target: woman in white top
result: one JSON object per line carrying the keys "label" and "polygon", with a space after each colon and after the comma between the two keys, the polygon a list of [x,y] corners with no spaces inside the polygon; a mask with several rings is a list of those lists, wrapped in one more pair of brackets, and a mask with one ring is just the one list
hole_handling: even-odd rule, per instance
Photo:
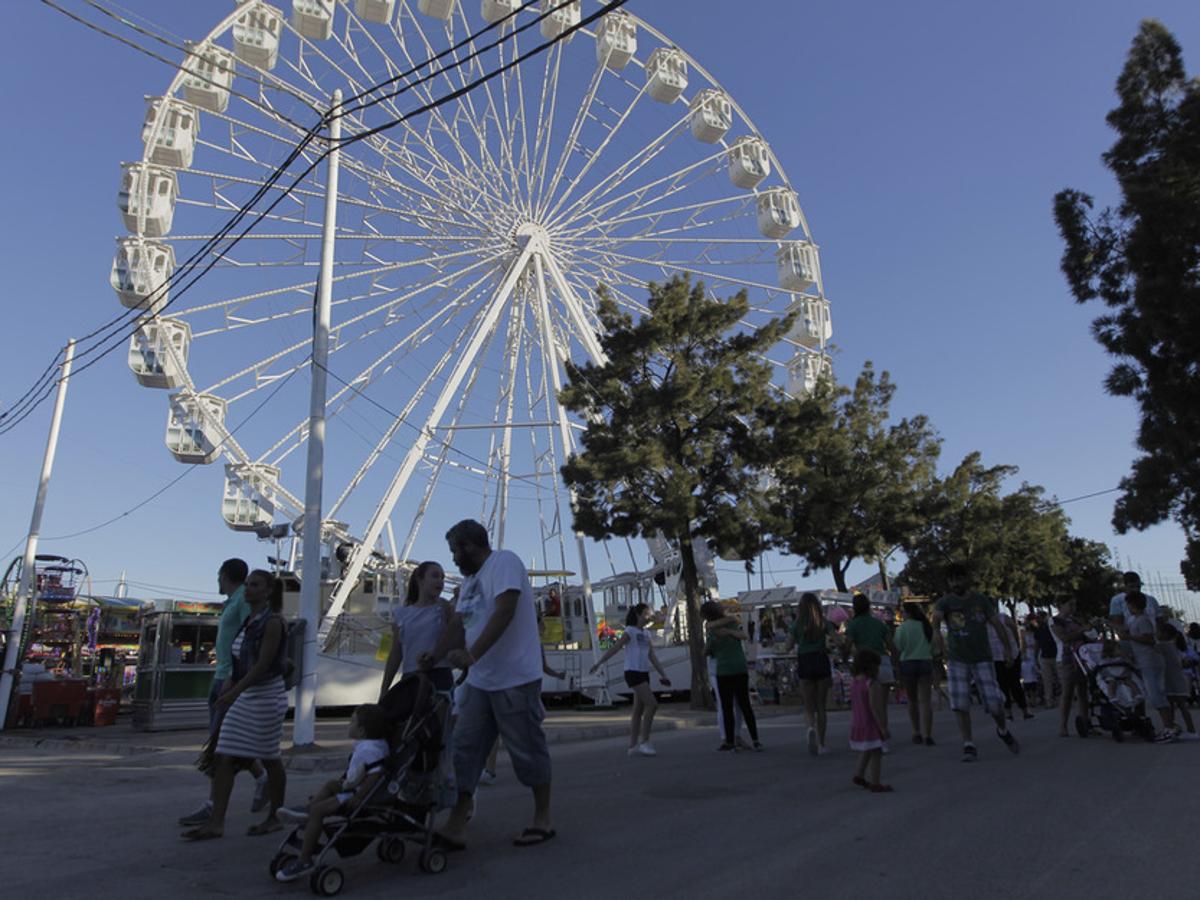
{"label": "woman in white top", "polygon": [[630,744],[627,755],[655,756],[656,752],[649,740],[657,702],[651,689],[649,672],[651,664],[658,671],[662,684],[669,687],[670,682],[656,656],[649,633],[644,629],[651,616],[649,605],[640,602],[629,610],[623,634],[590,669],[594,675],[603,664],[621,649],[625,649],[625,683],[633,691]]}
{"label": "woman in white top", "polygon": [[427,561],[419,564],[410,576],[404,603],[394,608],[392,614],[392,644],[385,666],[380,692],[381,701],[387,694],[399,669],[403,680],[423,670],[430,676],[439,690],[450,691],[453,686],[452,670],[445,659],[422,658],[431,656],[451,613],[450,603],[441,599],[445,581],[444,570],[438,562]]}

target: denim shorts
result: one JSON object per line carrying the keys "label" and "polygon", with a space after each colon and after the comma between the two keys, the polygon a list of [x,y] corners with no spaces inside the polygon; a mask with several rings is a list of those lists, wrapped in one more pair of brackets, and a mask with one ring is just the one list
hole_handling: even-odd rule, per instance
{"label": "denim shorts", "polygon": [[485,691],[467,684],[462,685],[453,737],[453,756],[457,788],[460,793],[473,793],[492,747],[498,737],[502,739],[512,762],[517,779],[528,788],[548,785],[551,781],[551,761],[543,727],[544,711],[541,700],[541,679],[500,691]]}

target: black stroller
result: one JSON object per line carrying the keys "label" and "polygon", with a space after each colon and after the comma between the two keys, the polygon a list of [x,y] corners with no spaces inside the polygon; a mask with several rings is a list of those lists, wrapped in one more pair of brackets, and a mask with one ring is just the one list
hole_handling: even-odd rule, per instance
{"label": "black stroller", "polygon": [[1089,709],[1089,717],[1076,716],[1076,730],[1081,737],[1085,737],[1093,730],[1109,731],[1115,741],[1121,742],[1127,732],[1152,742],[1156,730],[1145,712],[1144,692],[1139,671],[1129,660],[1115,653],[1101,641],[1082,643],[1073,649],[1073,656],[1086,678]]}
{"label": "black stroller", "polygon": [[[429,677],[419,674],[401,680],[380,703],[397,726],[389,742],[391,753],[367,774],[373,781],[364,798],[345,815],[329,817],[324,821],[322,839],[313,857],[315,867],[309,878],[310,889],[319,896],[333,896],[340,892],[345,880],[342,869],[332,863],[334,856],[342,860],[359,855],[375,842],[379,860],[396,865],[404,860],[409,842],[420,848],[419,865],[424,873],[441,873],[447,865],[446,853],[435,846],[434,820],[444,803],[442,796],[451,700],[450,693],[438,689]],[[272,878],[292,858],[299,854],[303,839],[304,825],[291,829],[268,864]]]}

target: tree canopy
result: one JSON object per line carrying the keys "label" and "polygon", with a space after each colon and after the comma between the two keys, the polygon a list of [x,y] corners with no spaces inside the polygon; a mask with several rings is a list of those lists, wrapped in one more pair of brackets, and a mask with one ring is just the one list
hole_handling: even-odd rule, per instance
{"label": "tree canopy", "polygon": [[1186,557],[1180,567],[1190,588],[1200,588],[1200,385],[1200,79],[1187,77],[1179,44],[1162,23],[1144,21],[1116,85],[1120,103],[1106,118],[1118,138],[1102,159],[1116,177],[1122,203],[1093,215],[1094,198],[1076,190],[1064,190],[1055,197],[1054,215],[1066,246],[1061,266],[1077,303],[1100,300],[1108,310],[1093,321],[1094,338],[1117,360],[1104,383],[1111,394],[1135,398],[1141,411],[1137,442],[1140,453],[1121,486],[1112,521],[1118,532],[1145,528],[1173,517],[1183,528],[1187,537]]}
{"label": "tree canopy", "polygon": [[839,591],[847,591],[845,572],[856,558],[878,558],[894,547],[905,543],[920,528],[923,497],[935,478],[940,441],[924,415],[889,424],[889,410],[896,388],[886,371],[878,376],[868,361],[851,391],[828,380],[820,382],[811,396],[781,403],[774,436],[770,498],[772,530],[777,545],[806,561],[805,573],[828,567]]}
{"label": "tree canopy", "polygon": [[750,305],[745,291],[723,300],[709,296],[703,284],[680,276],[663,285],[650,284],[647,313],[637,322],[620,310],[603,287],[597,293],[604,363],[566,364],[569,381],[559,394],[563,406],[588,420],[581,447],[562,467],[563,478],[574,494],[574,527],[591,538],[665,536],[679,545],[687,594],[687,623],[691,653],[693,702],[707,701],[709,692],[699,608],[698,580],[692,540],[700,537],[721,554],[750,560],[761,550],[763,510],[757,475],[774,398],[770,385],[772,369],[764,354],[786,334],[791,319],[780,319],[751,332],[741,326]]}

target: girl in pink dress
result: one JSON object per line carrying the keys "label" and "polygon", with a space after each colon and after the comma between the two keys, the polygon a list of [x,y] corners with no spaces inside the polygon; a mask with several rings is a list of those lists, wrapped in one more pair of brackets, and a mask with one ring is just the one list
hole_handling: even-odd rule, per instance
{"label": "girl in pink dress", "polygon": [[852,714],[850,734],[850,747],[861,753],[853,783],[874,793],[892,792],[893,787],[880,782],[882,748],[890,736],[883,717],[884,690],[877,680],[881,662],[880,655],[869,649],[860,649],[855,655],[852,666],[853,682],[851,688],[851,700]]}

